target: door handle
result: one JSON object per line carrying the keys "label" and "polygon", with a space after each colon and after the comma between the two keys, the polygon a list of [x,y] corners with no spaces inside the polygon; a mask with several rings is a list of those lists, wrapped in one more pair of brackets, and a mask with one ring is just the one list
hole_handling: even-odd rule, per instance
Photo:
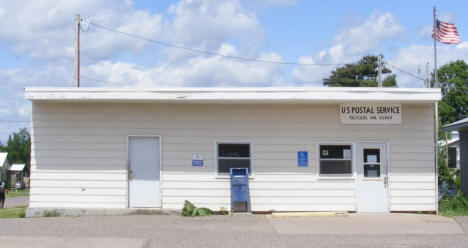
{"label": "door handle", "polygon": [[131,180],[133,179],[133,174],[131,170],[129,170],[128,175],[128,179]]}
{"label": "door handle", "polygon": [[388,183],[388,176],[384,176],[383,180],[384,182],[384,186],[387,187]]}

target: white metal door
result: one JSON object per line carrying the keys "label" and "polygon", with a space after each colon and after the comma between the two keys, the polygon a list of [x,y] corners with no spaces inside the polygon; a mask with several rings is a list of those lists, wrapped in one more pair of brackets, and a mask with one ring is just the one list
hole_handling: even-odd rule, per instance
{"label": "white metal door", "polygon": [[136,208],[153,208],[160,207],[160,146],[159,137],[141,137],[135,136],[133,137],[129,137],[129,189],[129,207]]}
{"label": "white metal door", "polygon": [[357,179],[356,190],[357,212],[372,213],[386,213],[389,211],[388,204],[388,168],[387,147],[387,143],[358,143],[356,151],[357,153]]}

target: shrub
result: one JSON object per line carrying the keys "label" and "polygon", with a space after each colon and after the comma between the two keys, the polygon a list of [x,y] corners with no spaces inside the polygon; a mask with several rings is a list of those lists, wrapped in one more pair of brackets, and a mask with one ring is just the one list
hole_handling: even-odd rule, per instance
{"label": "shrub", "polygon": [[220,214],[218,215],[227,215],[229,213],[227,209],[228,208],[222,207],[221,207],[218,213]]}
{"label": "shrub", "polygon": [[210,209],[206,208],[197,208],[197,216],[208,216],[213,215],[213,213]]}
{"label": "shrub", "polygon": [[192,216],[193,211],[195,207],[194,205],[189,202],[190,201],[185,200],[184,204],[184,208],[182,210],[181,215],[184,216]]}
{"label": "shrub", "polygon": [[454,197],[448,197],[441,200],[440,199],[439,206],[439,210],[440,214],[447,216],[464,216],[468,215],[468,199],[464,197],[459,194],[458,196]]}
{"label": "shrub", "polygon": [[181,215],[184,216],[194,217],[197,216],[209,216],[213,214],[213,213],[210,209],[206,208],[198,208],[196,207],[191,203],[189,201],[185,200],[184,204],[184,208],[182,210]]}

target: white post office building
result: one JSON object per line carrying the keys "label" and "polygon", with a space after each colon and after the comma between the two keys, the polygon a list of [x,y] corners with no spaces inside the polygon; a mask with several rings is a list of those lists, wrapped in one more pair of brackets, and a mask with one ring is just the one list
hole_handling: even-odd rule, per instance
{"label": "white post office building", "polygon": [[25,98],[32,101],[32,131],[31,191],[28,215],[32,216],[46,210],[116,210],[127,211],[144,208],[170,210],[181,209],[186,199],[198,206],[217,210],[231,207],[229,168],[248,168],[249,176],[250,211],[255,212],[288,211],[339,211],[366,212],[437,211],[437,176],[435,162],[435,138],[434,107],[441,98],[440,89],[376,88],[274,88],[25,88]]}

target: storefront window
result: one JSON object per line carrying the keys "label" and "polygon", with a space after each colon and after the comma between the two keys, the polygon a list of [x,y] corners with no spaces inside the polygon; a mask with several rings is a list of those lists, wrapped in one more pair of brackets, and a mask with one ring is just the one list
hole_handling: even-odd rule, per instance
{"label": "storefront window", "polygon": [[251,143],[217,143],[217,173],[221,174],[225,174],[230,172],[230,168],[248,168],[249,174],[251,173]]}
{"label": "storefront window", "polygon": [[319,147],[320,156],[319,167],[319,171],[320,175],[352,175],[352,158],[351,145],[347,144],[336,144],[330,145],[320,144]]}

